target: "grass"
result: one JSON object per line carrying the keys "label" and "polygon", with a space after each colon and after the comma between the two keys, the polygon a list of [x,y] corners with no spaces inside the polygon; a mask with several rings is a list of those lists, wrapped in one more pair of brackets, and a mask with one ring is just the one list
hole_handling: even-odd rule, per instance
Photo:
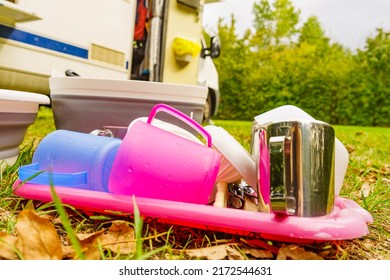
{"label": "grass", "polygon": [[[298,244],[306,249],[320,254],[326,259],[390,259],[390,224],[388,219],[390,206],[390,129],[377,127],[334,126],[338,138],[346,146],[350,153],[349,165],[340,195],[354,200],[371,213],[374,219],[373,224],[369,225],[370,234],[358,239],[330,242],[309,245]],[[18,167],[30,162],[35,148],[39,141],[55,128],[52,112],[49,107],[41,107],[36,122],[28,128],[22,147],[21,155],[15,165],[7,168],[1,173],[0,198],[0,232],[14,233],[17,216],[22,209],[33,203],[38,210],[58,215],[64,221],[68,228],[67,232],[72,232],[71,226],[76,233],[92,232],[106,226],[109,221],[119,218],[114,216],[89,215],[67,208],[69,219],[69,225],[63,212],[65,208],[54,205],[45,205],[40,202],[33,202],[14,196],[11,190],[12,183],[16,180]],[[137,250],[134,256],[129,256],[125,258],[145,259],[185,259],[190,258],[184,253],[186,249],[201,248],[218,244],[232,243],[244,240],[250,241],[250,237],[237,236],[228,234],[160,223],[153,219],[140,220],[139,214],[129,218],[135,225],[136,230]],[[248,121],[229,121],[215,120],[215,124],[224,128],[232,135],[248,150],[250,149],[251,127],[252,123]],[[256,240],[265,246],[280,247],[285,245],[281,242],[272,242],[268,240]],[[108,252],[102,252],[102,259],[109,259],[124,258]],[[48,208],[54,209],[48,212]]]}

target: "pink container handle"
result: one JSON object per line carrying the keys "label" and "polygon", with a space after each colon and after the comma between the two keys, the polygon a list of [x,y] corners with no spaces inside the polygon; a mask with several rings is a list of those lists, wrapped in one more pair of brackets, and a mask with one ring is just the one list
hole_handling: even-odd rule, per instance
{"label": "pink container handle", "polygon": [[163,111],[176,117],[184,122],[193,128],[202,135],[205,139],[208,147],[212,148],[212,140],[211,136],[202,126],[192,119],[188,117],[188,116],[174,108],[165,104],[160,103],[156,105],[152,108],[148,118],[147,123],[151,124],[152,121],[158,112]]}

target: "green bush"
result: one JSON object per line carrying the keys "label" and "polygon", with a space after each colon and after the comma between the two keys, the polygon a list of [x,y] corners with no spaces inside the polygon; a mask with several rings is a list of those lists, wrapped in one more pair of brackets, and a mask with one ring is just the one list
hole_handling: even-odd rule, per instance
{"label": "green bush", "polygon": [[248,30],[242,38],[238,37],[235,30],[235,20],[232,15],[230,24],[224,24],[220,21],[218,29],[223,49],[219,58],[215,60],[220,77],[221,103],[217,118],[221,119],[252,120],[254,116],[286,104],[294,105],[304,110],[314,117],[332,124],[375,126],[390,126],[390,54],[390,34],[378,29],[376,36],[367,39],[365,48],[354,53],[335,43],[331,44],[329,39],[324,34],[316,17],[309,18],[300,29],[296,27],[296,19],[299,11],[295,11],[288,0],[276,0],[273,7],[269,6],[268,1],[260,0],[254,7],[255,19],[254,30]]}

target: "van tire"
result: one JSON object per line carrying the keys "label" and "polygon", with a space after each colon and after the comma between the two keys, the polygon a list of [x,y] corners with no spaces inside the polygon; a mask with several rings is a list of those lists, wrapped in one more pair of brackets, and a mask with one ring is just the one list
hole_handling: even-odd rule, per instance
{"label": "van tire", "polygon": [[209,123],[210,121],[211,114],[212,108],[212,103],[211,98],[209,93],[205,103],[204,110],[203,119],[203,123]]}

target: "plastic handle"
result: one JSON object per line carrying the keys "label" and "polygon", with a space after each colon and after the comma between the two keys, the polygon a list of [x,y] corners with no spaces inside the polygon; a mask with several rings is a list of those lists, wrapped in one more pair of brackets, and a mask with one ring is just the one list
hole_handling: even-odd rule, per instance
{"label": "plastic handle", "polygon": [[148,118],[147,123],[151,124],[152,121],[155,117],[158,112],[163,111],[176,117],[184,122],[193,128],[202,135],[205,139],[208,147],[212,147],[212,140],[211,136],[202,126],[192,119],[183,113],[165,104],[156,104],[152,109]]}
{"label": "plastic handle", "polygon": [[27,181],[31,183],[47,185],[53,183],[57,185],[64,186],[73,186],[87,184],[87,172],[69,173],[53,172],[45,171],[37,175],[38,172],[40,172],[38,163],[34,163],[32,164],[23,166],[19,168],[19,179],[23,181]]}

